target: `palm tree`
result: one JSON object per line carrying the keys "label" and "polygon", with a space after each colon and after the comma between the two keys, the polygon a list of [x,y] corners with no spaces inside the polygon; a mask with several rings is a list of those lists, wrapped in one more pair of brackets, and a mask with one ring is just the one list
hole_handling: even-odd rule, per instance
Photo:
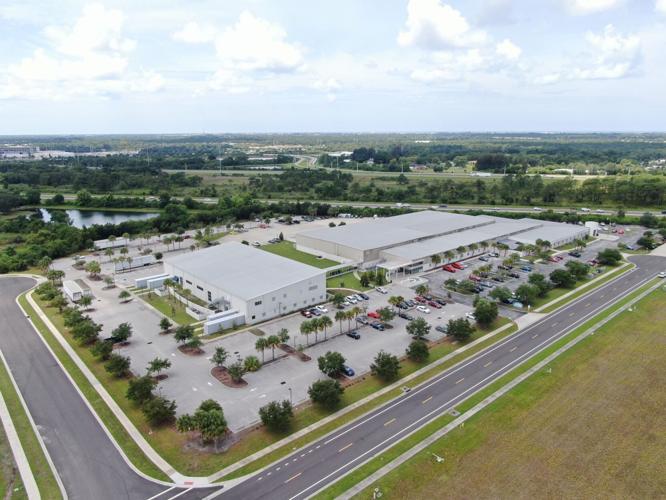
{"label": "palm tree", "polygon": [[322,316],[319,320],[321,326],[324,332],[325,341],[327,337],[327,328],[333,326],[333,322],[329,316]]}
{"label": "palm tree", "polygon": [[439,254],[435,254],[430,257],[433,266],[436,266],[441,263],[441,257]]}
{"label": "palm tree", "polygon": [[255,348],[256,350],[261,352],[262,356],[262,365],[265,361],[265,349],[269,347],[267,341],[267,339],[263,337],[259,337],[256,341],[255,344]]}
{"label": "palm tree", "polygon": [[300,326],[300,332],[301,334],[306,336],[306,345],[310,346],[309,345],[309,334],[311,334],[313,330],[313,326],[311,322],[309,321],[303,321]]}
{"label": "palm tree", "polygon": [[283,329],[280,329],[277,335],[279,339],[282,343],[286,344],[290,337],[286,328],[281,328]]}
{"label": "palm tree", "polygon": [[319,317],[316,317],[311,320],[310,321],[311,326],[311,330],[315,335],[315,343],[319,342],[318,341],[318,333],[321,329],[321,322]]}
{"label": "palm tree", "polygon": [[415,289],[416,293],[419,295],[425,295],[427,292],[428,294],[428,286],[424,284],[419,284]]}
{"label": "palm tree", "polygon": [[466,247],[461,245],[456,248],[456,251],[457,253],[461,258],[465,256],[466,248]]}
{"label": "palm tree", "polygon": [[393,308],[398,307],[396,306],[404,301],[404,298],[401,296],[391,296],[390,298],[389,296],[388,302]]}
{"label": "palm tree", "polygon": [[454,258],[455,254],[453,251],[449,250],[444,253],[444,257],[446,258],[447,262],[449,262]]}
{"label": "palm tree", "polygon": [[167,293],[169,296],[170,298],[171,292],[171,288],[174,287],[175,283],[172,279],[168,278],[163,281],[163,287],[166,289]]}
{"label": "palm tree", "polygon": [[471,250],[472,255],[474,255],[474,254],[479,247],[476,243],[471,243],[468,248]]}
{"label": "palm tree", "polygon": [[334,317],[336,321],[339,321],[340,327],[340,334],[342,334],[342,321],[347,318],[346,317],[346,312],[342,310],[338,310],[340,311],[337,311]]}
{"label": "palm tree", "polygon": [[108,258],[109,256],[109,262],[110,262],[112,257],[114,254],[114,249],[112,248],[107,248],[104,252],[104,253]]}
{"label": "palm tree", "polygon": [[484,251],[485,252],[488,248],[490,245],[488,241],[483,241],[479,243],[481,247]]}
{"label": "palm tree", "polygon": [[276,335],[270,335],[266,340],[266,342],[267,346],[271,348],[272,352],[272,358],[274,361],[275,357],[275,347],[276,347],[280,344],[280,340],[278,336]]}

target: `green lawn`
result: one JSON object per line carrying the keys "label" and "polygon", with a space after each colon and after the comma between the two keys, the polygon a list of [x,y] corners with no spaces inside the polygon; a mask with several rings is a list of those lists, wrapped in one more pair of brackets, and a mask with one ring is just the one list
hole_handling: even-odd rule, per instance
{"label": "green lawn", "polygon": [[359,279],[352,273],[348,273],[340,275],[334,276],[327,278],[326,283],[327,288],[331,289],[340,288],[347,288],[359,291],[366,291],[372,289],[372,287],[365,287],[361,284]]}
{"label": "green lawn", "polygon": [[198,321],[187,313],[183,304],[177,300],[169,300],[165,297],[161,297],[154,293],[150,292],[139,295],[138,297],[148,303],[177,323],[183,325],[190,324]]}
{"label": "green lawn", "polygon": [[[14,388],[4,363],[0,359],[0,384],[1,392],[9,411],[20,441],[41,495],[42,499],[62,499],[58,483],[53,474],[49,464],[18,395]],[[13,459],[2,427],[0,424],[0,448],[3,452],[0,467],[0,492],[10,487],[20,489],[15,493],[9,495],[5,492],[2,498],[26,498],[18,470],[12,469]],[[9,455],[4,455],[6,450]]]}
{"label": "green lawn", "polygon": [[19,472],[14,461],[13,455],[2,425],[0,425],[0,498],[9,498],[19,500],[27,499],[27,495],[24,488]]}
{"label": "green lawn", "polygon": [[304,252],[296,249],[294,243],[286,241],[282,241],[278,243],[263,245],[259,248],[268,252],[306,264],[318,268],[323,269],[338,265],[340,263],[329,259],[319,258],[315,255]]}
{"label": "green lawn", "polygon": [[[384,498],[439,498],[444,491],[449,498],[662,498],[666,489],[666,435],[663,424],[663,409],[666,405],[666,392],[653,385],[666,377],[666,340],[661,327],[666,320],[666,291],[657,290],[634,306],[633,311],[622,314],[549,364],[549,369],[535,374],[481,412],[416,456],[381,479],[356,498],[369,498],[373,488],[379,487]],[[337,487],[321,497],[328,498],[343,490]],[[430,453],[444,457],[444,463],[437,463]]]}

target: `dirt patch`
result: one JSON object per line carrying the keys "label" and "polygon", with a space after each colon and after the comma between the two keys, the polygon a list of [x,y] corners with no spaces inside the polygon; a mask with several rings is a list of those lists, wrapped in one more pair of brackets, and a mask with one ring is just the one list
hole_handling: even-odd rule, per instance
{"label": "dirt patch", "polygon": [[277,347],[282,350],[288,354],[298,358],[302,361],[306,362],[311,360],[312,358],[303,352],[297,350],[290,346],[286,344],[281,344]]}
{"label": "dirt patch", "polygon": [[126,342],[122,342],[114,343],[113,345],[113,350],[120,349],[129,345],[131,343],[128,341],[124,341]]}
{"label": "dirt patch", "polygon": [[196,356],[204,354],[204,350],[199,347],[179,346],[178,349],[184,354],[192,356]]}
{"label": "dirt patch", "polygon": [[159,382],[164,380],[168,378],[168,374],[159,374],[161,375],[158,375],[150,378],[156,382]]}
{"label": "dirt patch", "polygon": [[211,370],[211,374],[219,381],[225,385],[232,388],[239,388],[247,386],[247,382],[242,379],[238,381],[234,381],[230,375],[225,367],[215,367]]}
{"label": "dirt patch", "polygon": [[265,335],[265,332],[262,330],[258,328],[253,328],[249,330],[249,332],[256,336],[257,336],[261,337]]}
{"label": "dirt patch", "polygon": [[227,451],[234,445],[240,441],[241,435],[228,431],[227,431],[226,435],[215,443],[208,444],[204,444],[199,437],[195,433],[191,433],[189,438],[183,447],[185,451],[219,454]]}

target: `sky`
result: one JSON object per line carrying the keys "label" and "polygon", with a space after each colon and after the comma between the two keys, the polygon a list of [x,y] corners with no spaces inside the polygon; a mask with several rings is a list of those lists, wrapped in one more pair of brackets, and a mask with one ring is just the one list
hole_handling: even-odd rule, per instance
{"label": "sky", "polygon": [[161,0],[75,1],[0,0],[0,134],[192,133],[285,132],[572,131],[665,131],[666,121],[666,0]]}

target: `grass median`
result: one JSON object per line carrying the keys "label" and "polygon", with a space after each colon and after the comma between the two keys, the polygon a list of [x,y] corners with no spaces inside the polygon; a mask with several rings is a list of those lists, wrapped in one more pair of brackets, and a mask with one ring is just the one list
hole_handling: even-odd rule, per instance
{"label": "grass median", "polygon": [[[4,362],[0,359],[0,381],[1,393],[10,414],[22,447],[29,463],[33,475],[37,484],[42,499],[62,499],[60,488],[24,408],[11,380]],[[11,482],[6,480],[12,476],[6,476],[5,485],[13,490],[2,498],[26,498],[17,469],[9,469],[14,478]],[[2,449],[7,449],[9,454],[6,458],[3,454],[3,473],[6,469],[5,464],[12,456],[7,441],[3,443]],[[2,489],[2,480],[0,480],[0,489]],[[6,438],[2,429],[2,437]],[[14,493],[14,488],[20,489]]]}
{"label": "grass median", "polygon": [[[19,298],[19,303],[30,316],[34,325],[68,372],[86,398],[131,462],[144,473],[157,479],[166,481],[170,480],[143,452],[127,432],[104,401],[53,335],[28,302],[24,293]],[[49,315],[48,307],[35,296],[34,299],[58,329],[63,331],[62,318],[51,310]],[[70,342],[79,355],[91,356],[88,350],[81,348],[74,342]],[[97,364],[84,359],[91,369]],[[118,400],[117,389],[113,395],[114,399]],[[98,368],[104,371],[103,366],[99,363]],[[110,384],[105,384],[106,389],[110,390]],[[123,391],[121,399],[125,399]],[[69,336],[64,337],[70,340]]]}
{"label": "grass median", "polygon": [[[374,487],[379,487],[385,498],[429,498],[445,490],[450,497],[503,498],[523,497],[634,498],[657,498],[666,490],[666,462],[664,458],[666,439],[662,424],[666,393],[655,389],[653,382],[666,377],[666,346],[661,326],[666,319],[666,291],[657,290],[637,303],[633,310],[614,318],[596,332],[549,363],[548,369],[536,373],[478,414],[362,492],[357,498],[369,498]],[[431,452],[444,457],[444,463],[434,462]]]}
{"label": "grass median", "polygon": [[[654,279],[627,296],[614,305],[598,314],[559,340],[502,377],[456,406],[456,408],[460,413],[464,413],[511,381],[544,359],[571,340],[584,332],[635,298],[654,284]],[[444,419],[440,421],[438,426],[429,424],[424,429],[429,428],[430,432],[418,432],[388,450],[330,486],[317,495],[316,498],[325,499],[337,497],[374,472],[426,438],[448,422]],[[510,392],[524,390],[522,383]],[[493,409],[481,411],[482,414]]]}

